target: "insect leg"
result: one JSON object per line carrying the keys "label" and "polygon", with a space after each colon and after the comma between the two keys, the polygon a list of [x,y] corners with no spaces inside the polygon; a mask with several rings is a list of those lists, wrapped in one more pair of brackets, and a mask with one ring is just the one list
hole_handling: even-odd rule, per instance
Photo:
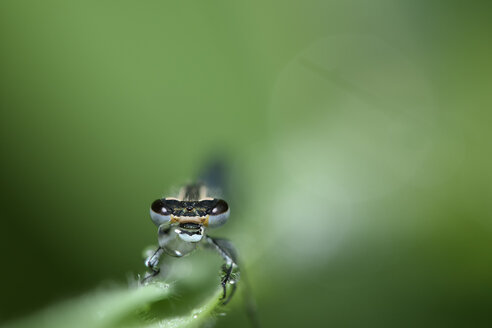
{"label": "insect leg", "polygon": [[[221,283],[223,290],[223,294],[221,300],[224,300],[223,305],[227,304],[230,300],[234,294],[237,288],[236,281],[231,279],[233,269],[236,269],[237,273],[239,273],[239,269],[237,261],[237,254],[235,249],[231,242],[225,239],[214,238],[207,236],[206,239],[207,242],[210,247],[219,253],[225,262],[222,269],[224,276]],[[233,287],[228,297],[227,296],[227,282]]]}
{"label": "insect leg", "polygon": [[163,253],[163,249],[159,246],[152,255],[151,255],[146,259],[145,264],[152,272],[146,274],[146,275],[142,281],[143,283],[159,274],[160,270],[159,264],[160,258],[161,257]]}
{"label": "insect leg", "polygon": [[145,277],[142,281],[142,283],[154,277],[160,273],[160,267],[159,265],[160,259],[164,251],[163,247],[168,243],[171,238],[170,233],[170,226],[167,224],[162,224],[158,230],[158,234],[159,246],[154,253],[147,258],[144,264],[153,271],[151,273],[147,273]]}

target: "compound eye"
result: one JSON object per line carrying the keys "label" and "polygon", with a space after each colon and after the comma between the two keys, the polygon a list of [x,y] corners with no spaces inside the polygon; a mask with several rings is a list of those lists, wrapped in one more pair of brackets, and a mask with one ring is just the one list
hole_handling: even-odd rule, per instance
{"label": "compound eye", "polygon": [[219,199],[216,204],[211,211],[212,216],[213,215],[217,215],[222,214],[228,211],[229,208],[227,203],[223,200]]}
{"label": "compound eye", "polygon": [[223,200],[217,200],[216,204],[214,204],[214,206],[210,212],[208,224],[209,227],[212,228],[218,227],[224,224],[227,220],[230,212],[228,204]]}
{"label": "compound eye", "polygon": [[166,201],[162,199],[158,199],[153,202],[150,209],[150,215],[153,222],[158,226],[162,224],[170,221],[170,217],[172,213],[172,209],[166,203]]}

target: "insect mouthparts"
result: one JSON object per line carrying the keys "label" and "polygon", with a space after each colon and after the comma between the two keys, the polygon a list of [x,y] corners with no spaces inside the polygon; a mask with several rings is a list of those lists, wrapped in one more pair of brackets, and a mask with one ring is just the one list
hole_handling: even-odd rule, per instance
{"label": "insect mouthparts", "polygon": [[180,222],[179,227],[186,229],[199,229],[201,225],[197,223],[188,222],[186,223],[181,223]]}

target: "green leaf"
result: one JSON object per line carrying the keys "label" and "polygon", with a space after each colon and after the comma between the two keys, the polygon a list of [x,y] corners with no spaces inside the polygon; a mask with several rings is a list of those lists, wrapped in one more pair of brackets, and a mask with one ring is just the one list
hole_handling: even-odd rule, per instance
{"label": "green leaf", "polygon": [[151,328],[160,328],[183,327],[198,327],[212,318],[212,315],[214,311],[220,303],[219,299],[222,289],[219,289],[199,307],[191,311],[188,315],[182,316],[166,319],[161,320],[155,323],[144,327]]}
{"label": "green leaf", "polygon": [[172,287],[168,284],[158,282],[136,288],[122,288],[107,290],[100,290],[73,300],[69,300],[47,309],[28,318],[13,322],[4,326],[6,328],[41,327],[94,327],[98,328],[113,327],[158,327],[162,328],[171,327],[197,327],[211,318],[211,314],[219,303],[221,288],[217,289],[202,305],[186,314],[181,316],[173,317],[171,313],[162,313],[162,317],[153,317],[149,315],[151,306],[172,296]]}

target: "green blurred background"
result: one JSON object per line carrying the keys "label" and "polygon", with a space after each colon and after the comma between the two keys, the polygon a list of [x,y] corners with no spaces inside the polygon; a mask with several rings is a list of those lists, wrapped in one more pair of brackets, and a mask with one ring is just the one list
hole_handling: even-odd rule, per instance
{"label": "green blurred background", "polygon": [[[233,214],[227,226],[213,234],[234,240],[246,264],[264,327],[309,325],[341,327],[392,326],[490,326],[492,301],[492,213],[491,98],[492,56],[490,2],[426,1],[146,1],[5,1],[0,2],[1,210],[0,248],[2,252],[0,322],[17,318],[53,303],[79,295],[108,282],[126,283],[127,275],[143,272],[142,249],[156,242],[156,232],[148,216],[149,203],[191,180],[210,157],[227,157],[232,172],[230,197]],[[217,321],[219,327],[248,326],[239,300],[235,300],[226,316]]]}

